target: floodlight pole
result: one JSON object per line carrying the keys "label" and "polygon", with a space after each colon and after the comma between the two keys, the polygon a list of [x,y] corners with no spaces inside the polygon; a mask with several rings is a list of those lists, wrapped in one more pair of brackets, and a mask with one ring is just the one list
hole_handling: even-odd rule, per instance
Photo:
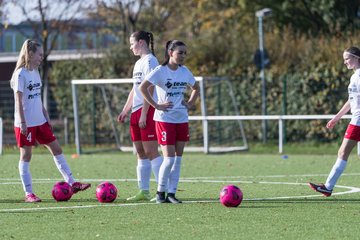
{"label": "floodlight pole", "polygon": [[[256,11],[256,16],[258,19],[259,44],[260,58],[260,76],[262,84],[262,115],[267,115],[267,110],[266,91],[266,87],[265,70],[265,66],[264,59],[265,61],[264,47],[263,26],[263,18],[271,14],[271,9],[267,8],[265,8],[258,11]],[[265,143],[267,140],[267,120],[265,119],[263,120],[262,121],[262,128],[263,142]]]}

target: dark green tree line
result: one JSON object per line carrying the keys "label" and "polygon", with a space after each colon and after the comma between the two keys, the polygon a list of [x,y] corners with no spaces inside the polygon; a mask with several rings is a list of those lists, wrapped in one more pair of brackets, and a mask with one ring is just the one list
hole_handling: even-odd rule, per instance
{"label": "dark green tree line", "polygon": [[[258,45],[258,29],[255,11],[268,6],[273,10],[272,16],[264,20],[265,45],[272,64],[266,69],[268,114],[284,114],[283,104],[286,100],[286,114],[334,114],[347,99],[346,87],[351,73],[343,66],[342,51],[351,45],[360,46],[359,21],[357,12],[360,5],[358,1],[342,0],[316,1],[269,1],[221,0],[213,1],[199,0],[169,1],[154,0],[150,1],[115,1],[118,5],[108,5],[104,9],[101,3],[91,16],[100,16],[109,26],[100,31],[115,31],[122,40],[109,52],[108,61],[94,62],[79,66],[87,68],[89,74],[95,63],[98,70],[107,69],[106,77],[131,77],[132,66],[135,61],[128,49],[127,40],[130,31],[143,29],[154,32],[158,60],[162,60],[165,42],[170,39],[182,39],[188,44],[189,54],[186,65],[197,75],[208,76],[224,76],[231,79],[240,109],[241,114],[246,115],[261,114],[261,83],[258,70],[253,63],[253,57]],[[339,128],[329,133],[324,127],[324,121],[296,122],[288,126],[289,139],[335,139],[344,130]],[[126,17],[136,14],[136,23],[126,18],[110,13],[119,8],[119,2],[123,4],[141,4],[141,11],[137,8],[127,8]],[[60,63],[53,67],[61,69],[52,77],[69,81],[62,73]],[[248,124],[247,131],[252,132],[259,131],[258,127]],[[283,85],[285,79],[287,83],[287,97],[285,100]],[[60,111],[71,113],[71,105],[67,105]],[[98,75],[88,74],[77,78],[94,78]],[[277,132],[275,127],[270,136],[276,138]],[[259,133],[252,136],[257,139]],[[104,68],[97,66],[105,64]]]}

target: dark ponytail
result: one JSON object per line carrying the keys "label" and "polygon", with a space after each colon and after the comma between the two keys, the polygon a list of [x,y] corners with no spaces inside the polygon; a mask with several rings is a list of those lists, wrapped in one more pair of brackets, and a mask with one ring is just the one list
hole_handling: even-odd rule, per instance
{"label": "dark ponytail", "polygon": [[186,46],[184,42],[177,40],[171,40],[166,43],[165,54],[165,58],[163,64],[162,62],[162,66],[164,66],[168,64],[170,59],[169,51],[174,51],[177,47],[182,46]]}

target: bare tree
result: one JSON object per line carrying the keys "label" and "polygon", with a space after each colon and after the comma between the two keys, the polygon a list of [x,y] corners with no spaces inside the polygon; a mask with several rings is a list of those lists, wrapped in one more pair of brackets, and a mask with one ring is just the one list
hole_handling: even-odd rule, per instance
{"label": "bare tree", "polygon": [[56,1],[46,0],[29,1],[25,0],[2,0],[5,2],[10,2],[21,9],[22,14],[28,23],[32,26],[33,32],[33,36],[28,36],[26,33],[19,30],[25,37],[37,39],[43,46],[44,50],[44,57],[41,74],[44,86],[43,91],[43,100],[45,108],[48,108],[49,88],[49,75],[50,65],[48,58],[52,51],[55,47],[60,33],[71,31],[74,21],[84,10],[86,1],[76,0],[60,0]]}
{"label": "bare tree", "polygon": [[108,25],[114,32],[119,30],[118,34],[122,38],[123,43],[126,43],[127,36],[136,29],[136,25],[138,21],[139,16],[145,5],[146,0],[114,0],[110,1],[96,0],[95,9],[91,12],[89,14],[92,18],[97,19],[101,19],[108,23]]}
{"label": "bare tree", "polygon": [[144,29],[158,34],[161,37],[166,30],[166,26],[171,16],[177,11],[181,11],[180,8],[183,4],[179,4],[177,0],[110,0],[106,1],[100,0],[96,0],[95,8],[87,14],[92,18],[100,20],[106,23],[106,27],[101,30],[104,31],[109,31],[118,35],[122,43],[126,44],[128,38],[131,33],[137,30]]}

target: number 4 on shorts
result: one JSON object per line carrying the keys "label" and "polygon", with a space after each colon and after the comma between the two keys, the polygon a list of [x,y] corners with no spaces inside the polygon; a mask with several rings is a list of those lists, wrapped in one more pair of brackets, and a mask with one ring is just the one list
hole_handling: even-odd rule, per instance
{"label": "number 4 on shorts", "polygon": [[27,135],[27,138],[26,136],[27,141],[31,142],[31,132]]}

